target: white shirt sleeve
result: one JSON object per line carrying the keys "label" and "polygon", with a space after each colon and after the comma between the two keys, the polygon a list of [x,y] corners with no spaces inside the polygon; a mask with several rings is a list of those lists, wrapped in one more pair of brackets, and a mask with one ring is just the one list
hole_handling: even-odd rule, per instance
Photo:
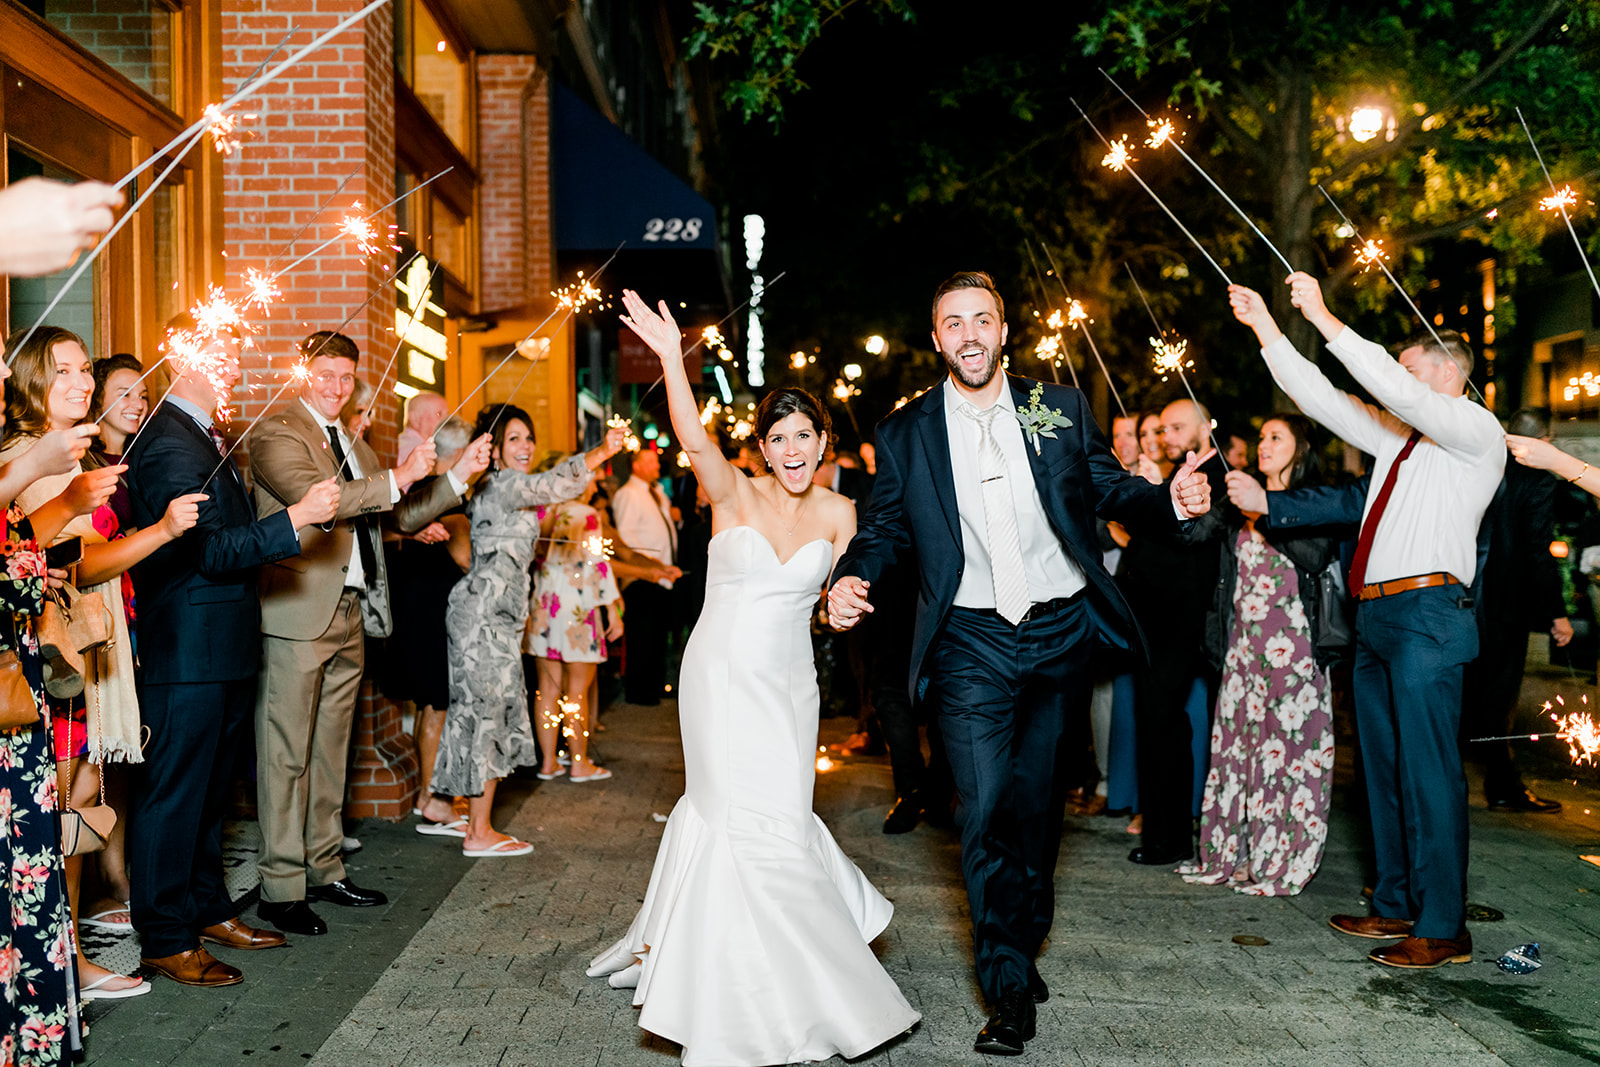
{"label": "white shirt sleeve", "polygon": [[1354,378],[1392,413],[1420,431],[1442,448],[1469,458],[1481,457],[1504,448],[1504,441],[1497,425],[1476,414],[1475,405],[1437,392],[1411,374],[1382,347],[1361,337],[1347,326],[1327,347],[1348,368]]}
{"label": "white shirt sleeve", "polygon": [[1262,350],[1262,354],[1276,382],[1307,416],[1326,427],[1344,440],[1369,454],[1376,455],[1391,431],[1385,427],[1384,412],[1335,387],[1315,365],[1298,352],[1287,337],[1281,337]]}

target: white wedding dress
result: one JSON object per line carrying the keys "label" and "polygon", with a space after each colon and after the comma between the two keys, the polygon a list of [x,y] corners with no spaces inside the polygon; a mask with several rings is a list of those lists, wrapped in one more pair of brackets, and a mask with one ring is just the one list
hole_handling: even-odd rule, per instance
{"label": "white wedding dress", "polygon": [[781,564],[770,542],[755,528],[739,525],[718,533],[710,541],[705,606],[684,653],[678,696],[687,788],[668,820],[644,901],[625,937],[592,961],[589,976],[612,975],[612,985],[633,985],[642,1028],[683,1046],[684,1067],[751,1067],[859,1056],[910,1029],[919,1019],[867,944],[887,926],[894,909],[841,850],[812,808],[820,704],[808,620],[832,561],[830,542],[814,540]]}

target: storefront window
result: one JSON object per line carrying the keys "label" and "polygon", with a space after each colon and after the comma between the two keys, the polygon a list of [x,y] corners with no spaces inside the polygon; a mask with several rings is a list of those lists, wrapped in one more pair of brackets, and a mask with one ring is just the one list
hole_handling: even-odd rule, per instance
{"label": "storefront window", "polygon": [[434,258],[457,279],[464,282],[470,281],[468,234],[468,222],[441,199],[432,199],[431,238],[430,243]]}
{"label": "storefront window", "polygon": [[399,0],[396,4],[396,69],[420,102],[458,149],[471,157],[469,88],[471,77],[469,59],[444,30],[423,0]]}
{"label": "storefront window", "polygon": [[173,107],[173,66],[172,62],[173,16],[171,5],[157,0],[22,0],[22,5],[47,21],[51,26],[168,107]]}

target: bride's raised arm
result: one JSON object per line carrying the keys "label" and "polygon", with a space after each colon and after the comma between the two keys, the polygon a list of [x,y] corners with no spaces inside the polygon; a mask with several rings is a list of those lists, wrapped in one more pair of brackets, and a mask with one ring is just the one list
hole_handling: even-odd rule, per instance
{"label": "bride's raised arm", "polygon": [[741,474],[726,460],[717,444],[700,421],[699,410],[684,368],[681,333],[665,302],[658,302],[659,313],[653,310],[632,290],[623,290],[623,301],[627,312],[619,318],[660,357],[674,436],[690,459],[692,467],[714,508],[733,500]]}

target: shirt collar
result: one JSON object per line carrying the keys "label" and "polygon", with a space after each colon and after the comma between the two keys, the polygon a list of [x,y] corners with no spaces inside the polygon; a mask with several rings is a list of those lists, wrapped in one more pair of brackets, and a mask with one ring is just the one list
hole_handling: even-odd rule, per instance
{"label": "shirt collar", "polygon": [[[956,414],[964,404],[971,403],[956,387],[952,376],[947,374],[943,384],[944,394],[944,406],[947,414]],[[1008,375],[1003,371],[997,371],[997,375],[1002,381],[1002,388],[994,406],[999,407],[1014,414],[1016,410],[1015,402],[1011,389]]]}
{"label": "shirt collar", "polygon": [[201,428],[209,432],[213,425],[212,415],[195,404],[181,397],[169,393],[165,401],[186,414],[200,424]]}
{"label": "shirt collar", "polygon": [[330,427],[336,428],[342,441],[346,436],[343,426],[336,420],[327,420],[302,397],[300,401],[314,421],[325,431]]}

